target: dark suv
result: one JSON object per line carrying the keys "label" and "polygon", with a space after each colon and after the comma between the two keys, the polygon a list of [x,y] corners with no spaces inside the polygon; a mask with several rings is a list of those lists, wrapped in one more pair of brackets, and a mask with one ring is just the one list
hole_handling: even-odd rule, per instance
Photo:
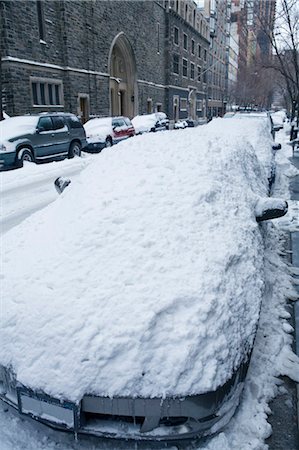
{"label": "dark suv", "polygon": [[87,145],[85,131],[80,121],[75,115],[66,113],[44,113],[39,115],[21,116],[13,117],[0,122],[0,170],[3,170],[15,167],[22,167],[24,161],[42,162],[57,159],[61,159],[67,157],[72,159],[75,155],[80,156],[82,147],[83,148]]}

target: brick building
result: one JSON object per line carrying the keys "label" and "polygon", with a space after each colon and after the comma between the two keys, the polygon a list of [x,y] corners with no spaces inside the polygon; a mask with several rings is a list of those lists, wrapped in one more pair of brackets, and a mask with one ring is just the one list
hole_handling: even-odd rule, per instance
{"label": "brick building", "polygon": [[[201,73],[204,62],[199,54],[199,45],[203,53],[209,46],[205,20],[197,11],[193,0],[164,1],[72,0],[35,0],[31,1],[3,0],[1,4],[1,78],[3,107],[9,115],[39,112],[47,110],[69,111],[81,116],[83,121],[93,116],[125,115],[132,117],[137,114],[163,110],[172,118],[191,116],[195,118],[205,116],[205,90]],[[185,34],[187,38],[187,50],[185,46]],[[175,41],[178,33],[179,42]]]}

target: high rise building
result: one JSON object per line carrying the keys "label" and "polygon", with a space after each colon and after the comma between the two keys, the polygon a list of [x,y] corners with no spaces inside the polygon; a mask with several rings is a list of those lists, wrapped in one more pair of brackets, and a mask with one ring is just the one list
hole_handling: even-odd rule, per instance
{"label": "high rise building", "polygon": [[228,65],[227,50],[227,29],[228,13],[230,2],[229,0],[205,0],[203,10],[206,17],[209,21],[210,29],[210,46],[209,59],[208,82],[208,117],[221,116],[225,113],[227,98],[227,69]]}

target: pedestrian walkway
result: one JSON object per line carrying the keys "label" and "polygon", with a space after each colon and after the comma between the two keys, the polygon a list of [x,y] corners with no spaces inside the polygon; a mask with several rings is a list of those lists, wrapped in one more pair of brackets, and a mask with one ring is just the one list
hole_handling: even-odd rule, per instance
{"label": "pedestrian walkway", "polygon": [[[272,414],[269,418],[273,431],[271,436],[267,441],[270,450],[299,450],[299,385],[293,381],[286,377],[282,377],[283,385],[279,393],[270,405]],[[295,330],[294,337],[294,350],[299,357],[299,301],[289,304],[289,311],[292,316],[292,324]],[[292,232],[290,238],[291,261],[293,266],[298,269],[298,275],[292,275],[299,280],[299,232]],[[299,201],[299,174],[291,180],[290,186],[290,199]],[[299,169],[299,151],[290,161]],[[299,297],[299,285],[296,285],[296,287]],[[299,216],[298,218],[298,226],[299,224]]]}

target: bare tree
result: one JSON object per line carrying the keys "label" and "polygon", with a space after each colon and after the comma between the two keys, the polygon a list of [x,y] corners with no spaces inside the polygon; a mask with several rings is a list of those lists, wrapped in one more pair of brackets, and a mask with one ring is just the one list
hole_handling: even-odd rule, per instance
{"label": "bare tree", "polygon": [[271,68],[280,73],[285,85],[285,92],[289,97],[287,102],[290,106],[292,120],[296,117],[298,127],[299,119],[299,61],[298,57],[299,43],[299,4],[298,0],[279,0],[277,7],[275,24],[273,32],[267,17],[260,17],[260,27],[267,36],[271,44],[275,56],[266,65]]}

